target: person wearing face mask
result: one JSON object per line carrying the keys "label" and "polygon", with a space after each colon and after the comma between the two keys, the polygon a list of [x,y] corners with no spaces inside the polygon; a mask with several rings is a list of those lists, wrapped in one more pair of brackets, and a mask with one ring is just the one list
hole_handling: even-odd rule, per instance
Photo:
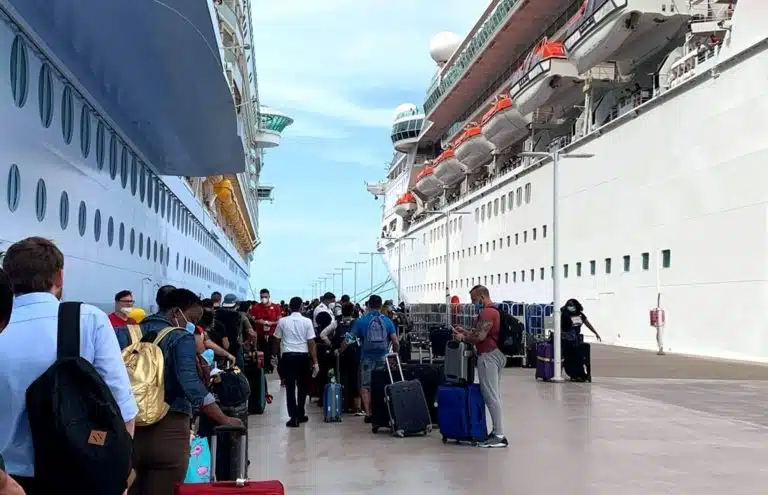
{"label": "person wearing face mask", "polygon": [[114,311],[108,315],[110,322],[114,328],[122,327],[128,325],[135,325],[137,322],[128,316],[133,307],[134,303],[133,294],[127,290],[122,290],[116,294],[114,299],[115,303]]}
{"label": "person wearing face mask", "polygon": [[252,328],[247,316],[237,310],[240,302],[238,298],[235,294],[228,294],[222,299],[221,306],[215,313],[215,319],[223,325],[229,345],[228,351],[236,358],[236,366],[242,370],[245,366],[244,359],[244,345],[245,341],[250,339],[255,341],[257,337],[256,333]]}
{"label": "person wearing face mask", "polygon": [[581,334],[581,327],[586,326],[595,336],[599,343],[602,339],[583,312],[583,307],[577,299],[569,299],[561,309],[561,336],[563,359],[563,365],[566,373],[572,381],[585,382],[589,377],[584,365],[589,359],[589,344],[583,342],[583,338]]}
{"label": "person wearing face mask", "polygon": [[278,322],[282,316],[282,309],[280,305],[271,302],[269,290],[265,288],[260,290],[260,301],[251,307],[250,314],[255,321],[256,325],[255,329],[257,336],[257,346],[260,351],[264,352],[264,361],[265,373],[271,373],[274,371],[275,363],[270,342],[273,337]]}
{"label": "person wearing face mask", "polygon": [[[143,427],[137,427],[134,443],[134,469],[136,473],[136,480],[129,491],[129,495],[146,495],[164,493],[172,493],[176,485],[184,480],[189,459],[189,444],[190,420],[198,410],[215,424],[222,425],[242,426],[242,421],[225,415],[216,403],[215,398],[202,383],[198,370],[197,349],[195,339],[196,325],[203,313],[202,303],[198,296],[186,289],[175,289],[166,295],[164,301],[165,311],[147,317],[139,324],[145,341],[153,341],[159,332],[168,327],[177,327],[158,343],[164,357],[164,399],[171,409],[158,423]],[[120,328],[115,330],[122,349],[130,344],[128,328]]]}
{"label": "person wearing face mask", "polygon": [[507,358],[497,345],[501,323],[501,313],[495,306],[490,297],[489,291],[486,287],[479,285],[470,289],[470,297],[478,315],[475,325],[473,329],[465,329],[459,326],[454,327],[453,337],[457,340],[466,342],[475,346],[478,355],[477,364],[477,374],[482,395],[492,419],[492,429],[486,440],[478,446],[488,448],[501,448],[509,446],[503,432],[503,410],[501,398],[500,381],[502,372],[506,364]]}

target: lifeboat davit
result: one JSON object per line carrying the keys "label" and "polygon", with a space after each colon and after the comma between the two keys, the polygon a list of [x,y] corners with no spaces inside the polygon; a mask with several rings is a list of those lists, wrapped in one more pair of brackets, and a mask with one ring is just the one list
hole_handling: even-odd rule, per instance
{"label": "lifeboat davit", "polygon": [[544,38],[533,49],[522,66],[510,91],[510,95],[516,107],[521,115],[526,115],[547,104],[551,104],[559,106],[570,106],[578,102],[582,95],[582,89],[576,85],[581,81],[577,68],[566,58],[563,44],[559,42],[551,42]]}
{"label": "lifeboat davit", "polygon": [[569,21],[564,46],[568,58],[576,67],[579,73],[583,73],[599,64],[609,60],[617,62],[624,73],[630,72],[636,65],[665,47],[667,43],[679,35],[690,16],[690,8],[687,2],[661,2],[657,0],[585,0],[577,14]]}
{"label": "lifeboat davit", "polygon": [[492,159],[491,154],[494,150],[494,145],[485,138],[480,127],[477,123],[473,122],[466,126],[464,131],[453,144],[454,145],[456,158],[466,167],[469,172],[473,172],[489,162]]}
{"label": "lifeboat davit", "polygon": [[443,183],[435,176],[433,167],[429,166],[425,166],[423,170],[418,175],[414,187],[415,190],[427,198],[431,198],[438,194],[442,189]]}
{"label": "lifeboat davit", "polygon": [[449,147],[432,162],[432,167],[436,178],[443,184],[447,186],[454,185],[462,180],[466,172],[465,165],[456,158],[456,153],[452,147]]}
{"label": "lifeboat davit", "polygon": [[512,144],[526,133],[527,121],[513,105],[511,98],[505,95],[500,95],[489,111],[482,117],[481,124],[482,134],[490,143],[494,145],[495,149],[500,151]]}
{"label": "lifeboat davit", "polygon": [[405,217],[409,216],[416,210],[417,206],[416,199],[412,193],[408,192],[399,197],[395,204],[395,213],[401,217]]}

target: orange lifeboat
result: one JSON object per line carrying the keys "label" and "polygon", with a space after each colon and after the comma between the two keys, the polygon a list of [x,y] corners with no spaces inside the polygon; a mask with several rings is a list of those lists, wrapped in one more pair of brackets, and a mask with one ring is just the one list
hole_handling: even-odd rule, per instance
{"label": "orange lifeboat", "polygon": [[442,183],[447,186],[451,186],[456,184],[462,180],[465,174],[465,166],[456,158],[456,153],[451,146],[435,159],[432,164],[435,177]]}
{"label": "orange lifeboat", "polygon": [[466,126],[464,131],[453,144],[455,151],[456,158],[467,168],[468,172],[473,172],[489,162],[492,158],[494,147],[483,135],[480,127],[476,122],[472,122]]}
{"label": "orange lifeboat", "polygon": [[506,95],[499,95],[496,100],[488,112],[482,117],[481,124],[482,135],[499,151],[503,150],[527,134],[527,121],[513,105],[511,98]]}
{"label": "orange lifeboat", "polygon": [[398,198],[395,204],[395,214],[396,214],[402,217],[406,217],[411,215],[415,211],[417,207],[416,199],[412,193],[407,192]]}
{"label": "orange lifeboat", "polygon": [[570,108],[582,98],[582,80],[579,76],[577,69],[566,57],[562,43],[550,41],[545,37],[536,45],[518,71],[509,94],[521,115],[526,115],[545,105]]}
{"label": "orange lifeboat", "polygon": [[415,190],[427,198],[432,198],[441,192],[443,184],[434,174],[433,166],[425,165],[424,169],[418,174],[414,187]]}

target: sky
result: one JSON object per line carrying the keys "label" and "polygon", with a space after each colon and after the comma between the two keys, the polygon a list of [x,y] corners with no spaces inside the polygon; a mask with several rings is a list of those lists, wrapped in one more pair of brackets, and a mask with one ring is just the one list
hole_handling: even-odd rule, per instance
{"label": "sky", "polygon": [[[309,297],[312,283],[341,267],[353,267],[346,261],[366,261],[367,265],[358,265],[357,292],[367,291],[371,284],[370,257],[358,253],[375,251],[381,220],[381,203],[365,190],[365,181],[374,182],[384,178],[393,150],[389,136],[396,106],[403,103],[422,105],[436,66],[428,54],[429,40],[440,31],[452,31],[464,37],[489,3],[485,0],[323,0],[253,1],[254,47],[258,73],[259,95],[262,104],[277,109],[296,120],[284,132],[280,147],[267,150],[260,183],[274,186],[274,203],[260,203],[259,231],[262,242],[253,255],[251,286],[256,291],[269,287],[273,299],[287,299],[295,295]],[[386,281],[389,275],[379,256],[374,257],[374,286]],[[344,272],[344,293],[353,294],[353,271]],[[325,285],[340,297],[342,292],[340,275]],[[378,293],[394,298],[392,283],[389,290]]]}

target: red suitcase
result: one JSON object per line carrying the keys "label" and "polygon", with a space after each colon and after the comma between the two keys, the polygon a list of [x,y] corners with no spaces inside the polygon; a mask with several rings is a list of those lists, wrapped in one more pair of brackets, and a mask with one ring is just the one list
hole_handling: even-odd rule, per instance
{"label": "red suitcase", "polygon": [[221,482],[214,481],[206,484],[181,484],[177,486],[175,495],[284,495],[285,491],[282,483],[276,480],[262,481],[251,481],[246,479],[247,442],[244,437],[247,431],[246,427],[228,426],[217,426],[214,431],[211,448],[211,457],[212,461],[211,472],[216,474],[217,438],[220,433],[235,433],[240,435],[240,454],[242,478],[235,481]]}

